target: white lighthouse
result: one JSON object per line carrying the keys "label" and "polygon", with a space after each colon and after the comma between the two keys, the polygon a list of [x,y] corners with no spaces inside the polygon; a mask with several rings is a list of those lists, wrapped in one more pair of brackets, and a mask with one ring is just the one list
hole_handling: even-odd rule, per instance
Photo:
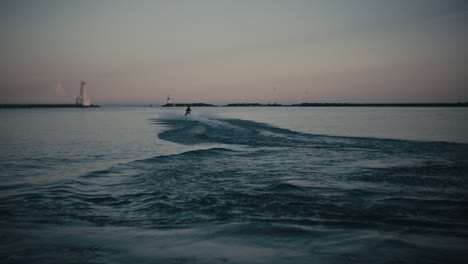
{"label": "white lighthouse", "polygon": [[86,85],[87,87],[87,82],[85,81],[81,81],[81,85],[80,94],[76,99],[76,104],[78,105],[85,106],[89,106],[91,105],[90,100],[87,96]]}

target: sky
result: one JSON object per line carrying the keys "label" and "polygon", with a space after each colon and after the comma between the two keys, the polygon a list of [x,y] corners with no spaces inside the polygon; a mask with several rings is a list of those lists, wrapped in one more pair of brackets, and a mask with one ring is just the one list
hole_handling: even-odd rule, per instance
{"label": "sky", "polygon": [[124,103],[164,104],[168,95],[174,103],[200,102],[220,104],[257,102],[264,103],[341,102],[359,103],[448,102],[468,102],[468,1],[462,0],[287,0],[199,0],[135,1],[111,0],[1,0],[0,8],[0,103],[73,103],[79,92],[80,81],[88,80],[88,94],[92,103],[101,104]]}

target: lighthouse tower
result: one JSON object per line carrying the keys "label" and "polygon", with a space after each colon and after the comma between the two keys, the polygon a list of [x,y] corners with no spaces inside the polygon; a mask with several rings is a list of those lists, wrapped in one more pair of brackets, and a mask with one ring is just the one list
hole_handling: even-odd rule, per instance
{"label": "lighthouse tower", "polygon": [[78,105],[85,106],[89,106],[91,105],[90,100],[87,96],[87,92],[86,89],[87,83],[86,81],[82,81],[81,84],[80,94],[76,99],[76,104]]}

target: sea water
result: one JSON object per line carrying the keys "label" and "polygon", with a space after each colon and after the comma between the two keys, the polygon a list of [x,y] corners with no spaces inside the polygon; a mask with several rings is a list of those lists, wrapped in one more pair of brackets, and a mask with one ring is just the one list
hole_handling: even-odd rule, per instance
{"label": "sea water", "polygon": [[184,117],[184,108],[136,107],[107,107],[87,109],[0,109],[0,263],[467,263],[468,223],[466,216],[468,205],[468,108],[362,108],[358,107],[194,108],[191,115]]}

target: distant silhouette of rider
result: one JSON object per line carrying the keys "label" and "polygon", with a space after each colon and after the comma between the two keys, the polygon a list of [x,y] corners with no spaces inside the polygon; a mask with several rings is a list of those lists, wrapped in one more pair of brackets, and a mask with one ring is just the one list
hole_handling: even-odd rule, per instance
{"label": "distant silhouette of rider", "polygon": [[185,116],[191,113],[191,109],[190,106],[187,106],[186,113],[185,111]]}

